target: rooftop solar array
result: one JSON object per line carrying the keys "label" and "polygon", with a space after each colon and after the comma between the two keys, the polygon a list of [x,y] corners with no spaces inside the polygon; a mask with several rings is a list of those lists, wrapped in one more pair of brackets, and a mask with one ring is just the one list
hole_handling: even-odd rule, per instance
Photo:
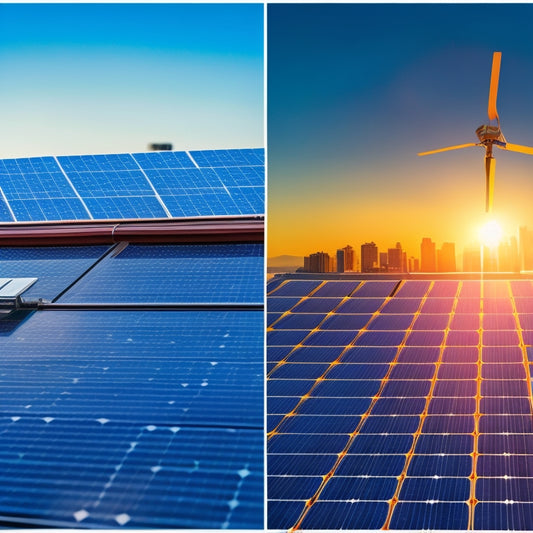
{"label": "rooftop solar array", "polygon": [[145,219],[264,214],[264,149],[243,149],[239,150],[216,150],[185,152],[152,152],[144,153],[24,158],[0,160],[0,222],[125,219]]}
{"label": "rooftop solar array", "polygon": [[533,401],[531,383],[533,356],[533,282],[529,280],[319,280],[279,278],[268,287],[267,380],[268,446],[268,527],[272,529],[310,529],[525,530],[533,527]]}
{"label": "rooftop solar array", "polygon": [[0,320],[0,526],[92,528],[147,528],[259,529],[263,528],[264,351],[262,246],[256,244],[122,245],[36,248],[3,248],[0,252],[0,278],[34,277],[39,279],[22,295],[22,306]]}

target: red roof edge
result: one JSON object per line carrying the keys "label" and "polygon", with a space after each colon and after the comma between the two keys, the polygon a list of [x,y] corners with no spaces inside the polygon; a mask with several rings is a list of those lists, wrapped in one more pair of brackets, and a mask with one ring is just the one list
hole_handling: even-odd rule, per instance
{"label": "red roof edge", "polygon": [[37,246],[70,245],[111,244],[122,241],[142,243],[180,243],[203,242],[264,242],[264,217],[225,217],[221,218],[144,221],[98,221],[14,224],[0,225],[0,246]]}

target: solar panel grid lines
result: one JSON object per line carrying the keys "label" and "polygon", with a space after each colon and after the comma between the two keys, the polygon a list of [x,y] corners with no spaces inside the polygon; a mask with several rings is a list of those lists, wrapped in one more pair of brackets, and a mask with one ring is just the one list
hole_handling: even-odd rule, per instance
{"label": "solar panel grid lines", "polygon": [[24,158],[0,160],[0,186],[2,193],[0,200],[0,220],[4,222],[125,219],[214,216],[258,215],[264,213],[264,157],[262,148],[245,150],[197,151],[196,156],[204,161],[199,166],[187,152],[158,152]]}
{"label": "solar panel grid lines", "polygon": [[58,157],[54,157],[54,159],[68,183],[83,206],[88,215],[90,220],[94,219],[91,213],[83,199],[78,192],[72,183],[72,182],[62,167],[60,163],[57,158]]}
{"label": "solar panel grid lines", "polygon": [[[300,398],[300,400],[293,408],[293,409],[282,418],[275,428],[268,432],[267,438],[270,438],[277,433],[279,426],[282,425],[286,418],[294,416],[301,404],[308,399],[316,387],[324,378],[332,367],[336,365],[346,352],[366,330],[366,324],[357,334],[355,338],[344,348],[335,360],[330,362],[328,367],[324,371],[315,381],[310,390]],[[319,332],[320,325],[311,331],[281,360],[273,367],[267,375],[268,380],[281,366],[285,364],[294,351],[304,346],[304,341],[309,338],[315,333]],[[326,285],[322,283],[312,289],[308,296],[304,296],[302,299],[310,297]],[[373,320],[374,317],[378,315],[377,311],[370,317],[369,322]],[[388,298],[383,301],[382,307],[387,304]],[[341,301],[335,309],[343,305]],[[352,294],[351,290],[349,294],[344,300]],[[273,327],[269,329],[275,331]],[[360,287],[359,285],[356,290]],[[333,309],[330,314],[334,311]]]}
{"label": "solar panel grid lines", "polygon": [[[428,414],[429,405],[433,395],[437,381],[437,377],[442,359],[444,348],[452,317],[454,313],[457,302],[457,296],[460,290],[460,285],[459,283],[450,315],[444,334],[441,346],[440,346],[438,359],[435,363],[435,371],[431,379],[430,389],[425,399],[425,404],[424,409],[420,414],[420,420],[417,428],[413,435],[413,442],[405,458],[405,462],[402,470],[398,478],[396,489],[389,503],[387,516],[383,525],[383,529],[390,529],[394,511],[400,500],[401,491],[406,478],[408,470],[414,455],[416,446],[421,435],[425,420]],[[435,283],[432,282],[428,292],[429,293]],[[425,298],[428,297],[426,292]]]}
{"label": "solar panel grid lines", "polygon": [[[384,375],[362,373],[358,368],[363,361],[377,371],[386,350],[394,352],[382,361],[388,366],[397,358],[387,384],[379,394],[380,409],[374,408],[338,469],[309,510],[300,528],[382,528],[390,508],[387,476],[399,476],[398,455],[375,455],[385,441],[408,438],[413,440],[419,430],[416,443],[406,440],[402,453],[413,452],[390,522],[391,529],[529,529],[533,521],[533,472],[529,467],[533,453],[530,438],[533,433],[531,384],[532,336],[531,309],[526,299],[533,296],[531,281],[481,281],[455,281],[454,306],[445,310],[448,320],[437,347],[433,338],[427,337],[428,344],[399,346],[398,339],[388,348],[375,346],[363,359],[361,350],[371,350],[366,346],[336,347],[303,346],[293,352],[289,362],[314,362],[308,368],[328,365],[344,352],[343,359],[331,369],[325,379],[296,414],[279,431],[299,438],[295,442],[320,434],[346,435],[351,423],[358,424],[376,392],[365,385]],[[271,525],[284,527],[295,524],[311,494],[299,492],[298,499],[277,499],[273,491]],[[299,388],[291,396],[274,398],[278,405],[271,413],[288,413],[281,403],[294,406],[309,389],[312,380],[298,380],[298,366],[294,364],[290,375]],[[412,302],[400,302],[380,313],[380,324],[398,327],[408,333],[396,312],[409,316]],[[321,455],[309,448],[307,473],[316,480],[319,471],[311,466],[321,458],[332,468],[343,441],[337,441],[336,449]],[[279,468],[283,456],[279,441],[273,437],[270,458]],[[451,294],[439,282],[425,296],[450,298]],[[427,309],[444,313],[437,305],[419,308],[420,316],[427,316],[424,326],[431,325],[432,314]],[[381,477],[383,483],[379,500],[364,497],[380,485],[371,479]],[[406,281],[394,294],[397,302],[406,296],[410,281]],[[273,366],[295,346],[273,347],[283,349],[273,360]],[[381,467],[395,470],[362,470],[378,463]],[[283,415],[276,414],[270,427],[278,425]],[[366,487],[359,478],[364,474],[371,476]],[[321,395],[331,406],[318,407]],[[293,471],[286,467],[276,474],[285,475]],[[427,393],[430,382],[435,382],[429,398]],[[321,465],[320,476],[329,471]],[[393,414],[401,423],[393,425]],[[392,436],[383,440],[384,430]],[[372,438],[369,442],[361,439],[365,435]],[[407,398],[400,398],[403,390]]]}
{"label": "solar panel grid lines", "polygon": [[[303,509],[296,523],[291,529],[299,529],[304,522],[309,511],[318,500],[322,492],[330,479],[334,476],[337,469],[350,449],[355,438],[359,433],[366,420],[380,396],[387,381],[393,367],[409,333],[408,329],[404,334],[404,339],[397,350],[395,358],[390,365],[387,375],[381,380],[379,391],[372,397],[371,402],[366,411],[361,417],[354,430],[349,434],[349,438],[345,446],[337,455],[337,459],[329,472],[323,478],[322,482],[313,496],[307,500]],[[301,402],[299,402],[290,415],[294,416]],[[426,296],[419,302],[418,311],[424,303]],[[382,308],[386,305],[389,299],[388,297],[383,303]],[[411,324],[412,325],[417,318],[413,317]],[[275,434],[271,432],[268,437],[271,438]],[[283,420],[276,426],[279,427],[283,422]],[[321,378],[325,376],[329,370],[329,367],[325,374]],[[401,285],[397,285],[396,288],[401,287]],[[432,287],[433,283],[431,283],[430,288]]]}

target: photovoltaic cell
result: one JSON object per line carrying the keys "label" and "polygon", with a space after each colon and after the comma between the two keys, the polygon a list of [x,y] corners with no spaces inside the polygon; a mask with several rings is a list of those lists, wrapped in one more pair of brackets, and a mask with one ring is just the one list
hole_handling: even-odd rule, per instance
{"label": "photovoltaic cell", "polygon": [[320,281],[291,280],[284,283],[277,288],[272,292],[272,296],[278,297],[285,296],[297,296],[302,297],[307,295],[317,287],[320,285]]}
{"label": "photovoltaic cell", "polygon": [[385,297],[389,296],[396,287],[398,285],[398,281],[365,281],[357,290],[357,291],[353,296],[358,298],[371,297]]}

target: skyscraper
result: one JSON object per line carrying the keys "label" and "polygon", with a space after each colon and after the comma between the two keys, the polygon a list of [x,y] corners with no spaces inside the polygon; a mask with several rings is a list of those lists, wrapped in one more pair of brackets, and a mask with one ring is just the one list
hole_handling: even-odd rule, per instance
{"label": "skyscraper", "polygon": [[365,243],[361,245],[361,272],[374,272],[377,268],[378,253],[378,249],[375,243],[371,242],[372,243]]}
{"label": "skyscraper", "polygon": [[469,248],[465,248],[463,254],[463,272],[481,272],[481,258],[480,249],[477,247],[471,247]]}
{"label": "skyscraper", "polygon": [[443,243],[442,248],[438,250],[437,255],[437,260],[438,272],[455,272],[456,268],[455,243]]}
{"label": "skyscraper", "polygon": [[524,225],[519,228],[519,240],[520,262],[520,266],[521,270],[533,270],[533,231],[528,230]]}
{"label": "skyscraper", "polygon": [[429,238],[423,238],[421,245],[421,259],[420,272],[436,272],[436,246],[434,242]]}
{"label": "skyscraper", "polygon": [[342,249],[344,252],[344,271],[355,271],[354,267],[355,263],[354,258],[354,252],[353,248],[349,245],[346,246],[346,247]]}
{"label": "skyscraper", "polygon": [[337,261],[337,272],[341,273],[345,272],[345,253],[343,249],[338,249],[336,253]]}
{"label": "skyscraper", "polygon": [[402,272],[406,269],[403,268],[404,260],[401,244],[397,241],[395,248],[388,249],[388,271],[395,272]]}
{"label": "skyscraper", "polygon": [[324,252],[317,252],[310,255],[309,258],[309,272],[315,272],[313,273],[322,272],[331,272],[331,259],[328,253]]}

